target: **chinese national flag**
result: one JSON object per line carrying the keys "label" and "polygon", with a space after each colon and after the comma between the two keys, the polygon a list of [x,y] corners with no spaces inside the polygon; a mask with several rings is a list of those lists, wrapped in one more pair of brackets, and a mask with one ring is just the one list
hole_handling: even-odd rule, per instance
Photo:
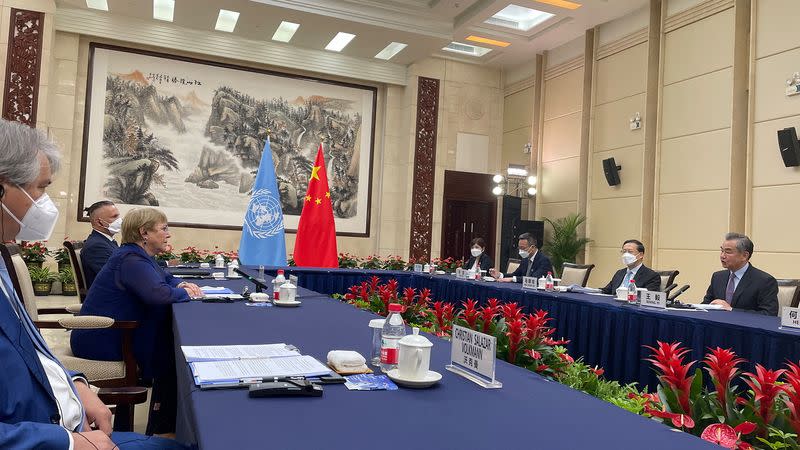
{"label": "chinese national flag", "polygon": [[322,148],[320,144],[311,174],[298,227],[293,256],[296,265],[300,267],[327,267],[334,268],[338,267],[338,257],[335,227],[330,192],[326,172]]}

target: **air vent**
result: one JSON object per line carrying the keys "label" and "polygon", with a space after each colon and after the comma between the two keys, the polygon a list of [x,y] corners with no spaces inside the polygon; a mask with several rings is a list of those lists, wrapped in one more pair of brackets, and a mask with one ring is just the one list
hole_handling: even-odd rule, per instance
{"label": "air vent", "polygon": [[480,57],[490,52],[492,50],[487,48],[475,46],[468,44],[460,43],[456,42],[452,42],[442,49],[443,50],[476,57]]}

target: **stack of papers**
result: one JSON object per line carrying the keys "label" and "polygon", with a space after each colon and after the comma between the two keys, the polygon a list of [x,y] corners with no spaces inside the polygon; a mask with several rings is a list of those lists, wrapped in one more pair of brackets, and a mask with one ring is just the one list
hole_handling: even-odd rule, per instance
{"label": "stack of papers", "polygon": [[204,294],[231,294],[235,293],[231,289],[224,287],[202,286],[200,289],[201,289]]}
{"label": "stack of papers", "polygon": [[196,385],[203,387],[233,387],[285,377],[313,377],[331,374],[331,370],[313,357],[299,354],[296,350],[284,344],[269,344],[265,345],[217,346],[181,346],[192,371]]}

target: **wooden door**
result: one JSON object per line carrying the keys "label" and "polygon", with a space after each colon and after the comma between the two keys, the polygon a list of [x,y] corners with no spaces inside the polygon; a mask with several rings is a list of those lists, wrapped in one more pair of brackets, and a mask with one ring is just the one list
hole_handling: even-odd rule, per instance
{"label": "wooden door", "polygon": [[492,205],[486,202],[455,200],[446,200],[443,230],[442,257],[466,258],[470,257],[470,243],[473,238],[482,237],[486,242],[488,252],[494,247],[493,223]]}

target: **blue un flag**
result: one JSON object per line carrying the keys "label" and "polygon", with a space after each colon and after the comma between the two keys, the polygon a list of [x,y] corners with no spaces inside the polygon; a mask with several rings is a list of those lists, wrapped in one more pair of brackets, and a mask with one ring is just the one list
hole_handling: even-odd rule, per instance
{"label": "blue un flag", "polygon": [[253,186],[251,199],[245,214],[239,252],[239,259],[243,265],[285,266],[287,264],[283,214],[276,179],[269,139],[267,139],[262,155],[258,172]]}

